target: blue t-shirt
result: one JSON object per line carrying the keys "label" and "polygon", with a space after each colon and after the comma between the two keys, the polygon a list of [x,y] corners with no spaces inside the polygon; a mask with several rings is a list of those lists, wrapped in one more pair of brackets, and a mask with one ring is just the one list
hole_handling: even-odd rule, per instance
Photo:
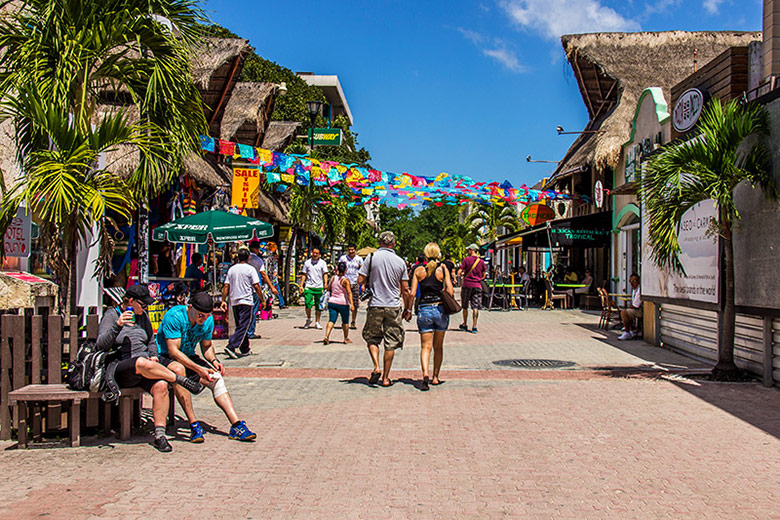
{"label": "blue t-shirt", "polygon": [[214,320],[210,315],[202,325],[191,325],[189,319],[186,305],[180,305],[172,308],[165,313],[157,334],[157,343],[160,354],[168,355],[167,339],[181,339],[180,351],[188,356],[194,355],[197,345],[203,340],[211,340],[214,327]]}

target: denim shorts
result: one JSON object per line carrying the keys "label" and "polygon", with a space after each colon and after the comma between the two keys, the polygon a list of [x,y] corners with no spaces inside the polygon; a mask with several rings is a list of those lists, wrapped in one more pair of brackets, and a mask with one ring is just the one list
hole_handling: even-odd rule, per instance
{"label": "denim shorts", "polygon": [[446,331],[449,325],[449,315],[445,313],[442,304],[432,305],[420,304],[417,316],[417,325],[420,333],[424,333],[436,331]]}

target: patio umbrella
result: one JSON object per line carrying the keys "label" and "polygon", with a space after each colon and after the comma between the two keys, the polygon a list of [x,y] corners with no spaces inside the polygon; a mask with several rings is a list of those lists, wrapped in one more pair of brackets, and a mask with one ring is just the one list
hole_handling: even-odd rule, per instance
{"label": "patio umbrella", "polygon": [[252,218],[217,210],[199,213],[178,219],[158,227],[153,231],[153,240],[195,244],[207,244],[209,237],[215,242],[247,241],[255,238],[260,239],[272,237],[274,233],[273,226],[268,223]]}

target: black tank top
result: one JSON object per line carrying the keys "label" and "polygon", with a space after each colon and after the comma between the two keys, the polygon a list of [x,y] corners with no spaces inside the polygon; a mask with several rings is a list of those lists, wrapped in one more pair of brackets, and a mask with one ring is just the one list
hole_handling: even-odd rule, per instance
{"label": "black tank top", "polygon": [[419,283],[420,291],[420,304],[426,304],[441,303],[441,292],[444,287],[444,281],[439,281],[436,277],[436,272],[439,266],[438,262],[431,275],[428,276]]}

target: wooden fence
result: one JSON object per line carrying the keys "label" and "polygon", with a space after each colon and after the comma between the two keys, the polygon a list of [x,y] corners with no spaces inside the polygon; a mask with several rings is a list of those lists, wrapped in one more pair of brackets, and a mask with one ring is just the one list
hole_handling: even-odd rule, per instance
{"label": "wooden fence", "polygon": [[[100,316],[89,313],[82,322],[78,316],[69,316],[67,320],[59,315],[4,314],[0,318],[0,440],[9,440],[13,429],[18,429],[18,415],[9,405],[8,392],[29,384],[53,384],[62,383],[63,367],[76,356],[79,341],[83,339],[96,339]],[[67,427],[61,404],[53,403],[36,410],[31,421],[34,438],[44,433],[56,433]],[[101,404],[98,399],[88,399],[82,419],[86,427],[99,426]],[[80,323],[86,323],[84,329],[80,328]]]}

